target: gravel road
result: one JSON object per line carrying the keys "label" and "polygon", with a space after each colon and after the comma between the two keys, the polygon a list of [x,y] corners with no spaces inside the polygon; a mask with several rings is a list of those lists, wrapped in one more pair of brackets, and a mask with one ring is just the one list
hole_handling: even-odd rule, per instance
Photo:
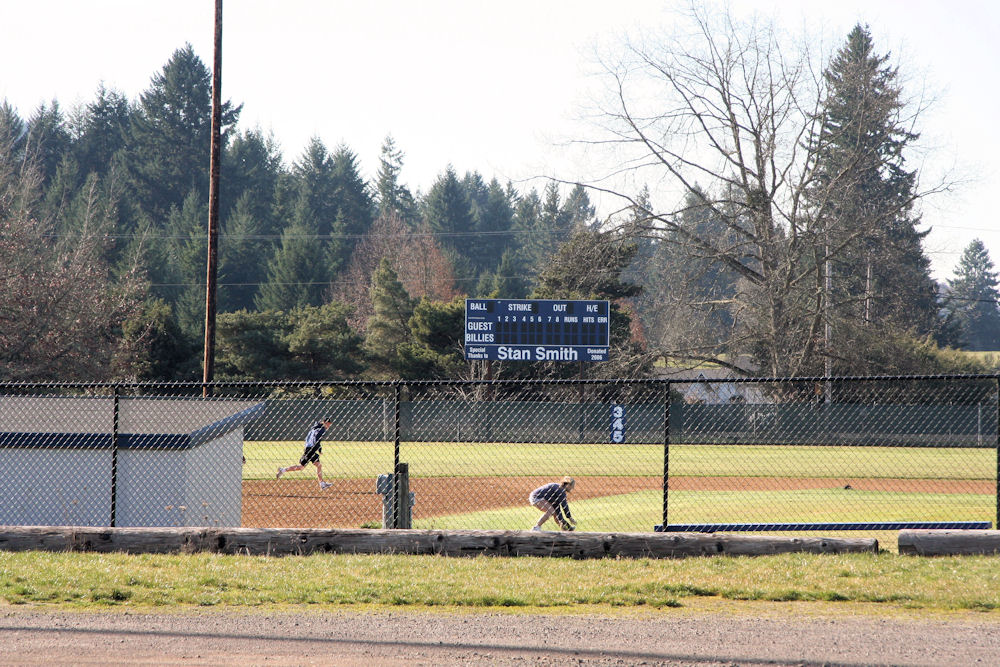
{"label": "gravel road", "polygon": [[129,612],[54,612],[0,606],[0,665],[72,664],[77,665],[389,665],[627,665],[996,665],[1000,659],[1000,621],[994,614],[944,619],[862,617],[841,613],[825,617],[792,613],[758,615],[668,610],[619,616],[553,615],[487,613],[311,611],[307,613],[254,611],[150,614]]}

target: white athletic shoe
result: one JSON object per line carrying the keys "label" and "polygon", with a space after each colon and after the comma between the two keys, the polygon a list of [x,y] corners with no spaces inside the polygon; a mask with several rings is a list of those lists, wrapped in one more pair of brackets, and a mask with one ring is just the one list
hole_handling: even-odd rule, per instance
{"label": "white athletic shoe", "polygon": [[541,527],[537,525],[535,525],[529,530],[539,532],[541,531]]}
{"label": "white athletic shoe", "polygon": [[320,486],[321,490],[329,489],[332,485],[332,483],[322,482],[321,481]]}
{"label": "white athletic shoe", "polygon": [[280,479],[284,473],[285,469],[281,467],[278,467],[277,470],[276,479]]}

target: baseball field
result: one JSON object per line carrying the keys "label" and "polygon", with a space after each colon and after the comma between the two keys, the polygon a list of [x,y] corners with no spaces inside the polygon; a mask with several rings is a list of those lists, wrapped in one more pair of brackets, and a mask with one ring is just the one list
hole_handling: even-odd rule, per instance
{"label": "baseball field", "polygon": [[[789,446],[785,445],[698,445],[670,446],[668,511],[669,523],[785,523],[907,521],[994,521],[996,516],[996,451],[982,448]],[[538,512],[527,504],[531,489],[569,474],[578,480],[569,502],[582,531],[648,532],[663,520],[663,446],[654,445],[511,443],[401,443],[400,460],[409,463],[410,489],[414,494],[413,523],[414,528],[465,529],[524,529],[534,523]],[[394,446],[386,442],[324,442],[323,474],[333,487],[321,491],[313,465],[275,480],[276,467],[295,464],[303,449],[298,442],[247,442],[243,472],[243,525],[251,527],[379,527],[382,516],[382,497],[376,491],[376,477],[393,470]]]}

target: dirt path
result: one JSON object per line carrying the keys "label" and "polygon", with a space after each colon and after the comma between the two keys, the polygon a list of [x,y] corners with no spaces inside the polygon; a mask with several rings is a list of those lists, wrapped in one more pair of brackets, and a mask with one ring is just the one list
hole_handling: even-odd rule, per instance
{"label": "dirt path", "polygon": [[1000,618],[965,615],[953,620],[867,618],[840,612],[824,617],[795,612],[795,606],[759,606],[760,614],[673,610],[614,617],[408,612],[361,613],[346,611],[295,613],[247,611],[167,614],[52,612],[0,606],[0,663],[7,665],[75,664],[240,665],[471,665],[762,665],[995,665],[1000,649]]}

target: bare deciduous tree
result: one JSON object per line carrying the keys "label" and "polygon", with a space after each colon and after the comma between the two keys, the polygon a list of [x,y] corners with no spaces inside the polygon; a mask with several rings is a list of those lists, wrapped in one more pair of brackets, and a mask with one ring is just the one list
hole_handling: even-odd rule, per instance
{"label": "bare deciduous tree", "polygon": [[[617,171],[635,182],[656,184],[654,198],[682,203],[659,209],[645,198],[599,182],[589,187],[625,200],[622,212],[634,232],[651,238],[681,259],[675,266],[729,273],[732,290],[724,299],[689,298],[646,322],[647,339],[669,357],[695,362],[710,361],[735,367],[749,357],[760,372],[776,375],[801,375],[822,371],[826,360],[837,354],[827,334],[837,315],[829,299],[827,268],[831,263],[856,261],[859,239],[875,237],[886,217],[851,226],[840,224],[832,237],[831,204],[855,173],[849,166],[870,155],[847,156],[838,172],[819,179],[822,156],[833,136],[824,130],[825,66],[804,47],[787,51],[774,25],[760,22],[738,23],[730,15],[692,6],[687,15],[689,32],[644,43],[628,43],[622,57],[606,64],[612,99],[601,112],[607,137],[595,142],[622,155]],[[725,336],[689,324],[690,317],[709,318],[722,306],[728,311]],[[692,206],[716,222],[708,227],[688,224]],[[894,202],[899,211],[908,208],[920,194],[911,193],[907,200]]]}
{"label": "bare deciduous tree", "polygon": [[364,331],[368,320],[373,312],[370,292],[373,275],[383,257],[388,259],[407,293],[414,298],[428,297],[432,300],[446,302],[458,295],[451,265],[429,231],[416,232],[395,213],[378,217],[367,235],[358,243],[344,272],[333,281],[329,292],[330,298],[353,306],[354,312],[349,322],[357,331]]}
{"label": "bare deciduous tree", "polygon": [[97,177],[90,177],[73,205],[60,210],[60,215],[73,218],[56,220],[37,218],[41,176],[31,163],[13,159],[9,142],[0,141],[0,377],[11,380],[105,380],[111,376],[111,359],[119,340],[119,327],[139,306],[141,277],[135,268],[114,274],[106,259],[112,210],[106,198],[99,191]]}

